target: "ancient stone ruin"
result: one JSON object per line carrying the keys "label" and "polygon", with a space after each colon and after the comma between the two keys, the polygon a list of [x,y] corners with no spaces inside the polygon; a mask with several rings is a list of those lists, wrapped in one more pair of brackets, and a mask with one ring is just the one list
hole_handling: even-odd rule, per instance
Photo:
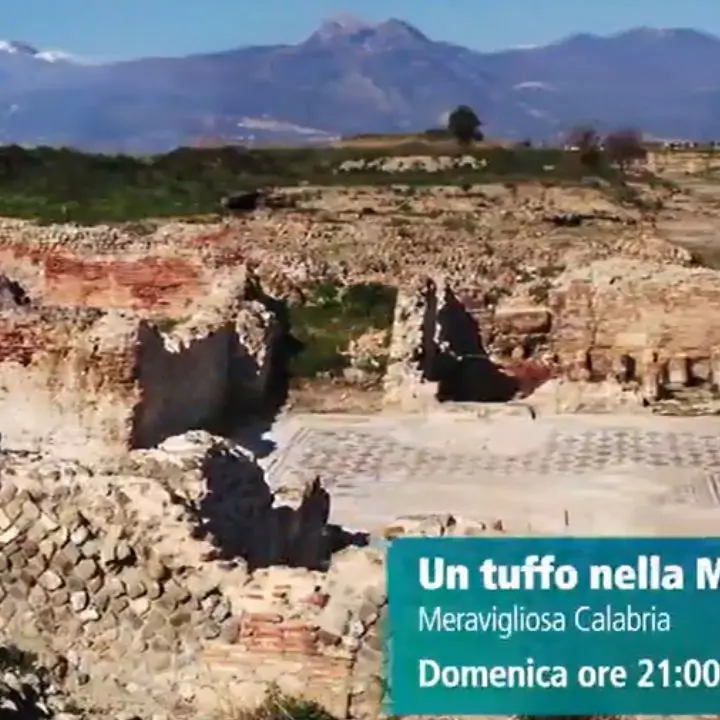
{"label": "ancient stone ruin", "polygon": [[[62,266],[52,257],[45,268],[45,284],[35,288],[37,301],[13,280],[3,279],[3,302],[0,310],[1,362],[4,389],[0,399],[0,409],[15,419],[3,432],[5,443],[11,447],[70,454],[113,451],[148,446],[191,428],[215,428],[233,418],[273,411],[282,400],[282,369],[294,343],[280,305],[264,294],[256,279],[242,269],[233,277],[218,278],[204,307],[193,308],[187,298],[181,308],[152,302],[149,311],[131,294],[156,280],[132,274],[132,267],[123,267],[122,263],[97,263],[91,268]],[[122,283],[112,303],[108,293],[127,272],[125,297]],[[98,287],[94,293],[86,284]]]}
{"label": "ancient stone ruin", "polygon": [[[209,433],[260,420],[276,409],[287,355],[296,348],[282,303],[267,296],[246,266],[206,269],[159,257],[121,260],[48,250],[25,258],[16,247],[3,250],[16,278],[2,280],[1,407],[5,418],[0,489],[0,634],[34,655],[80,705],[106,713],[121,710],[142,717],[172,717],[179,711],[208,712],[254,704],[271,687],[316,701],[338,717],[376,717],[382,702],[380,621],[386,603],[383,550],[368,546],[368,536],[330,524],[330,497],[317,477],[293,500],[278,501],[254,455],[231,439]],[[492,531],[491,525],[412,519],[395,523],[387,534]]]}
{"label": "ancient stone ruin", "polygon": [[0,619],[5,634],[40,657],[51,668],[70,663],[69,683],[74,692],[94,703],[132,704],[135,687],[148,693],[143,706],[167,711],[174,697],[209,707],[231,698],[240,705],[261,697],[270,682],[278,682],[287,692],[308,694],[343,718],[351,702],[370,711],[377,698],[369,683],[368,664],[379,667],[379,646],[375,626],[384,601],[383,562],[377,551],[350,548],[331,557],[342,531],[327,524],[329,498],[318,484],[311,485],[296,507],[274,507],[272,495],[255,463],[229,443],[202,432],[171,439],[158,448],[109,459],[91,469],[75,461],[49,463],[41,454],[10,453],[5,456],[0,494]]}
{"label": "ancient stone ruin", "polygon": [[544,303],[518,302],[491,304],[451,286],[444,279],[427,279],[410,292],[401,293],[397,303],[385,389],[386,406],[413,410],[444,401],[469,402],[504,402],[525,398],[546,408],[558,410],[643,408],[691,389],[711,395],[720,382],[720,334],[699,313],[699,302],[709,315],[720,311],[720,297],[715,270],[614,260],[563,273],[551,286]]}
{"label": "ancient stone ruin", "polygon": [[120,711],[143,717],[173,717],[184,708],[200,712],[251,705],[276,683],[284,692],[316,700],[337,716],[375,716],[381,699],[378,620],[385,602],[382,553],[366,547],[367,537],[329,524],[330,500],[318,478],[309,482],[295,503],[278,503],[254,457],[232,441],[210,434],[270,417],[281,402],[287,357],[296,349],[283,304],[265,294],[256,277],[242,264],[211,268],[159,256],[121,260],[40,248],[33,254],[17,244],[1,249],[14,276],[0,282],[0,354],[3,452],[0,485],[0,637],[30,651],[80,705],[104,714]]}
{"label": "ancient stone ruin", "polygon": [[[253,704],[271,686],[319,702],[337,717],[376,718],[382,702],[380,625],[385,607],[384,553],[379,540],[404,534],[457,535],[506,532],[504,523],[428,514],[401,518],[368,537],[370,526],[349,530],[331,522],[331,506],[353,503],[326,473],[331,455],[342,471],[344,447],[354,454],[349,472],[388,452],[394,473],[430,460],[449,477],[456,465],[474,480],[483,460],[504,439],[473,423],[450,444],[436,427],[371,431],[357,423],[344,446],[331,422],[316,434],[338,445],[318,450],[319,461],[299,493],[274,485],[260,455],[239,442],[240,429],[266,428],[284,401],[288,357],[298,350],[282,295],[262,285],[241,233],[260,231],[243,218],[240,225],[203,230],[179,225],[131,237],[113,228],[56,228],[40,242],[22,222],[0,227],[0,348],[2,433],[0,479],[0,636],[33,653],[77,702],[110,717],[118,710],[146,719],[225,711]],[[422,418],[433,409],[520,403],[543,411],[650,411],[684,392],[711,393],[720,381],[720,336],[700,313],[720,310],[715,271],[696,268],[683,256],[675,264],[599,259],[562,269],[534,296],[490,295],[472,282],[425,267],[412,283],[402,277],[384,382],[385,408]],[[306,213],[264,230],[277,243],[291,233],[308,238],[316,220]],[[285,273],[301,279],[312,274],[310,261]],[[349,232],[356,220],[318,233]],[[422,433],[434,442],[413,445]],[[508,531],[528,532],[520,521]],[[520,422],[518,435],[532,436]]]}

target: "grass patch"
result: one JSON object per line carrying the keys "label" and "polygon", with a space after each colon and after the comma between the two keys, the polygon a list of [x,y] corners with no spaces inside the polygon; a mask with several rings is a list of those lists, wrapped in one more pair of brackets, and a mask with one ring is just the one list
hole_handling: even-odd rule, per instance
{"label": "grass patch", "polygon": [[[83,153],[67,149],[39,148],[27,149],[16,146],[0,147],[0,215],[28,218],[44,222],[74,222],[86,224],[135,221],[150,217],[194,216],[217,212],[221,197],[229,192],[268,186],[294,186],[304,183],[326,186],[385,185],[437,186],[442,185],[470,186],[488,182],[518,182],[541,179],[554,184],[581,183],[589,172],[566,158],[568,154],[559,149],[505,148],[472,148],[462,153],[486,161],[483,169],[461,168],[439,172],[412,171],[391,173],[374,170],[335,172],[345,160],[372,160],[407,154],[409,148],[272,148],[251,150],[235,147],[204,149],[180,148],[170,153],[148,157],[115,156]],[[592,172],[601,178],[613,180],[611,169],[600,167]]]}
{"label": "grass patch", "polygon": [[305,344],[305,349],[292,361],[291,372],[294,377],[307,379],[324,375],[339,376],[349,364],[349,358],[344,354],[350,341],[371,330],[386,330],[392,326],[397,289],[380,283],[365,283],[343,286],[338,283],[325,283],[315,287],[306,304],[293,306],[290,311],[292,332]]}

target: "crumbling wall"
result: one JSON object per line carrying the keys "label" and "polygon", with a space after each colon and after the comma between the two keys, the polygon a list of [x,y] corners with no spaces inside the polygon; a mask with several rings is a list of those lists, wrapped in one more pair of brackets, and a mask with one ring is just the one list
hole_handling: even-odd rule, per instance
{"label": "crumbling wall", "polygon": [[[236,327],[230,322],[208,327],[177,329],[169,334],[128,312],[81,309],[30,308],[20,311],[13,309],[0,312],[0,417],[4,418],[1,429],[6,447],[47,451],[68,456],[120,452],[131,447],[147,447],[188,429],[210,427],[224,419],[232,392],[248,388],[247,373],[238,380],[238,367],[232,363],[241,351],[252,361],[249,350],[239,345]],[[262,403],[268,382],[249,387],[253,399],[242,409],[257,408]]]}
{"label": "crumbling wall", "polygon": [[[166,440],[160,447],[106,458],[92,467],[73,461],[59,462],[42,454],[4,453],[0,490],[0,627],[19,647],[37,653],[43,664],[66,677],[65,687],[81,706],[95,706],[113,718],[121,712],[146,717],[167,712],[201,717],[254,704],[274,684],[287,693],[318,701],[337,717],[376,718],[382,707],[382,621],[387,607],[383,550],[349,545],[329,556],[326,541],[337,530],[328,524],[329,497],[317,481],[311,482],[295,504],[277,507],[260,468],[241,447],[203,432],[193,432]],[[388,540],[401,535],[470,535],[503,532],[501,521],[480,522],[435,515],[399,518],[383,533]]]}
{"label": "crumbling wall", "polygon": [[483,343],[483,335],[477,320],[445,281],[428,279],[412,293],[400,294],[394,320],[388,369],[385,381],[385,402],[387,406],[398,405],[409,411],[421,409],[431,402],[452,400],[493,402],[511,400],[521,389],[521,384],[513,374],[505,371],[490,356]]}
{"label": "crumbling wall", "polygon": [[213,426],[224,413],[227,400],[231,355],[235,339],[234,328],[228,323],[197,337],[182,338],[163,334],[158,328],[143,322],[138,330],[138,382],[142,390],[140,403],[135,410],[132,447],[150,447],[169,437],[191,429]]}
{"label": "crumbling wall", "polygon": [[[300,562],[320,563],[311,552],[326,552],[317,541],[327,527],[327,494],[314,482],[296,507],[275,507],[258,466],[225,441],[192,432],[186,438],[173,438],[158,450],[140,451],[105,462],[93,474],[83,465],[48,463],[46,458],[6,456],[0,495],[0,626],[19,646],[37,653],[52,668],[66,663],[73,695],[107,708],[137,709],[140,716],[170,709],[179,699],[200,712],[251,704],[274,683],[285,691],[319,701],[339,717],[345,717],[351,702],[367,706],[367,717],[378,713],[377,691],[370,689],[380,668],[378,650],[362,651],[365,636],[375,624],[385,600],[383,560],[379,550],[352,548],[336,554],[327,572],[305,568]],[[249,559],[257,563],[259,552],[268,566],[255,568],[242,556],[212,559],[213,549],[245,532]],[[210,534],[196,533],[198,517],[189,508],[213,505],[217,523]],[[358,676],[356,660],[360,653],[376,660]],[[296,553],[292,565],[271,565],[287,559],[288,548]]]}
{"label": "crumbling wall", "polygon": [[[386,403],[404,402],[406,409],[420,409],[419,396],[427,387],[441,400],[499,401],[530,396],[551,380],[566,394],[573,393],[572,384],[610,381],[601,403],[619,402],[642,406],[645,401],[656,401],[679,387],[719,385],[720,377],[720,287],[716,270],[615,259],[568,270],[555,279],[542,303],[533,304],[529,298],[507,298],[491,305],[468,290],[456,291],[439,281],[429,282],[413,294],[406,295],[395,317],[391,362],[386,380]],[[429,364],[421,359],[430,355],[435,359]],[[638,390],[632,398],[624,390]],[[425,351],[429,341],[434,350]],[[563,401],[558,407],[571,407]]]}
{"label": "crumbling wall", "polygon": [[45,302],[49,304],[144,310],[151,310],[155,314],[181,315],[186,307],[207,289],[208,284],[197,266],[183,259],[167,257],[149,257],[134,260],[104,259],[91,259],[71,256],[67,254],[52,253],[44,259]]}
{"label": "crumbling wall", "polygon": [[384,378],[384,401],[387,406],[398,406],[405,409],[415,409],[433,401],[437,391],[437,384],[429,380],[436,353],[435,341],[437,310],[437,296],[435,283],[428,279],[414,288],[408,289],[403,288],[398,291],[392,327],[386,374]]}
{"label": "crumbling wall", "polygon": [[[328,526],[329,496],[317,479],[309,483],[294,501],[275,508],[273,495],[265,479],[263,470],[245,451],[236,449],[230,441],[220,441],[204,432],[186,433],[189,443],[177,445],[178,438],[170,438],[157,449],[134,453],[110,467],[110,472],[137,475],[151,478],[172,495],[175,513],[191,525],[193,538],[207,541],[212,548],[212,556],[228,560],[242,558],[249,569],[279,564],[312,568],[325,568],[329,560],[333,537],[332,526]],[[168,448],[172,458],[181,461],[183,472],[168,472]],[[174,553],[177,548],[169,547],[168,552]]]}
{"label": "crumbling wall", "polygon": [[677,150],[667,149],[665,150],[650,150],[645,162],[647,169],[651,172],[667,172],[682,173],[690,175],[713,170],[720,166],[720,155],[715,149],[688,151],[690,150]]}
{"label": "crumbling wall", "polygon": [[[251,280],[241,271],[217,275],[205,294],[186,300],[196,289],[183,287],[183,294],[169,297],[165,305],[156,301],[153,276],[129,271],[132,264],[61,260],[52,254],[44,257],[49,268],[60,262],[60,285],[54,286],[51,278],[44,297],[69,302],[69,306],[40,305],[36,300],[13,296],[15,284],[4,281],[0,306],[0,363],[3,381],[0,404],[7,418],[0,430],[12,447],[43,447],[69,455],[85,452],[115,452],[130,447],[145,447],[192,428],[214,428],[282,404],[286,396],[274,386],[290,355],[289,324],[281,303],[263,294],[258,285],[252,298],[246,297]],[[100,302],[123,306],[120,311],[91,307]],[[174,275],[177,290],[185,280]],[[148,262],[142,267],[158,269],[159,264]],[[171,304],[182,299],[182,312]]]}
{"label": "crumbling wall", "polygon": [[44,291],[44,253],[42,248],[14,240],[10,241],[0,236],[0,268],[4,274],[18,282],[34,297],[40,297]]}
{"label": "crumbling wall", "polygon": [[138,321],[121,312],[104,313],[94,310],[24,309],[0,312],[0,428],[5,446],[36,450],[45,449],[68,455],[119,450],[125,446],[131,431],[133,409],[139,397],[135,374],[136,363],[135,346]]}
{"label": "crumbling wall", "polygon": [[292,335],[287,308],[284,302],[270,297],[263,292],[255,278],[247,278],[250,289],[244,291],[246,298],[233,314],[234,318],[233,328],[234,336],[230,351],[228,401],[236,414],[276,411],[285,402],[287,393],[287,369],[290,359],[301,347]]}
{"label": "crumbling wall", "polygon": [[0,395],[4,444],[12,448],[41,449],[68,456],[120,452],[130,447],[147,446],[190,428],[206,427],[224,414],[229,384],[229,366],[234,333],[231,327],[209,328],[186,343],[175,344],[155,328],[132,314],[115,311],[104,313],[98,310],[37,308],[25,311],[7,310],[0,315],[0,368],[3,374]]}

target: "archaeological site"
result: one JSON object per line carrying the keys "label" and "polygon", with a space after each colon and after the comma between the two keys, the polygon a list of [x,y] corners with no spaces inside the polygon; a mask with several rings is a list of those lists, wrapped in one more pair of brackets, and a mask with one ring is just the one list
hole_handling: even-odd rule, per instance
{"label": "archaeological site", "polygon": [[[0,636],[43,668],[43,693],[0,660],[0,685],[17,704],[32,691],[60,718],[233,718],[274,691],[316,703],[334,718],[377,719],[384,699],[381,626],[386,606],[384,559],[387,544],[400,535],[559,534],[659,535],[715,533],[720,505],[720,292],[720,194],[685,170],[662,166],[663,183],[635,185],[631,202],[597,186],[564,186],[536,181],[462,186],[300,187],[283,191],[293,202],[203,221],[166,220],[87,226],[0,219],[0,450]],[[384,313],[360,309],[342,326],[350,296],[388,299]],[[317,370],[296,377],[311,358]]]}

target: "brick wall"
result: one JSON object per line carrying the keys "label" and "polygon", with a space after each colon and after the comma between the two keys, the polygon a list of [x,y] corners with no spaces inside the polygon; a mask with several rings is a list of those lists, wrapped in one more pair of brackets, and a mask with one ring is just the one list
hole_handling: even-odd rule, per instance
{"label": "brick wall", "polygon": [[186,260],[172,258],[150,257],[140,260],[93,260],[59,254],[51,254],[44,259],[45,288],[45,301],[52,304],[114,308],[142,309],[166,314],[181,313],[186,306],[207,290],[207,284],[198,268]]}
{"label": "brick wall", "polygon": [[189,260],[158,256],[137,260],[90,259],[43,243],[0,242],[0,259],[7,259],[29,283],[30,308],[11,306],[0,318],[0,365],[3,371],[4,391],[0,399],[0,408],[18,420],[4,434],[15,447],[38,447],[45,444],[65,453],[122,449],[126,447],[147,446],[191,428],[211,427],[231,405],[238,413],[251,413],[264,408],[270,393],[277,348],[282,346],[287,329],[274,310],[273,302],[260,291],[256,301],[243,301],[248,279],[244,268],[210,272]]}
{"label": "brick wall", "polygon": [[239,616],[237,636],[207,645],[203,650],[201,658],[219,672],[234,676],[240,683],[232,692],[240,705],[261,697],[270,683],[276,683],[285,693],[314,699],[340,718],[347,717],[350,702],[352,673],[358,642],[349,636],[333,637],[321,629],[323,607],[326,602],[327,575],[283,568],[272,569],[255,573],[252,581],[238,598],[237,605],[246,608]]}

